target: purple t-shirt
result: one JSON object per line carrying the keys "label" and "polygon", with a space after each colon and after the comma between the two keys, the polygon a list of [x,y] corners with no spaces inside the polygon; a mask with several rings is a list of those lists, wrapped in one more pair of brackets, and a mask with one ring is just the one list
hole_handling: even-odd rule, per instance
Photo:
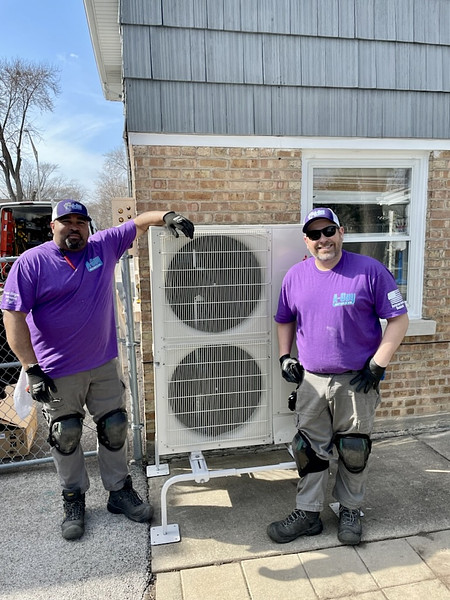
{"label": "purple t-shirt", "polygon": [[134,221],[129,221],[120,226],[97,232],[89,237],[87,245],[83,251],[65,253],[75,269],[67,262],[53,240],[23,253],[12,266],[7,278],[0,308],[27,313],[27,321],[30,331],[32,344],[38,361],[43,370],[53,377],[57,378],[96,368],[118,356],[114,308],[113,281],[115,267],[119,259],[135,240],[136,232]]}
{"label": "purple t-shirt", "polygon": [[321,373],[340,373],[350,370],[362,369],[366,360],[376,352],[381,341],[382,331],[379,319],[388,319],[408,312],[405,303],[390,271],[378,261],[368,256],[343,251],[342,258],[332,270],[322,271],[317,268],[313,257],[295,265],[289,270],[283,280],[275,322],[280,323],[296,322],[296,339],[299,359],[306,370]]}

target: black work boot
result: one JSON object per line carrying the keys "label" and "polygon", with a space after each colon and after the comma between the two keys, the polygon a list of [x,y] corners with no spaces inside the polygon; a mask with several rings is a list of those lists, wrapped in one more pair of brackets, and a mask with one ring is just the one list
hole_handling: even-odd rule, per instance
{"label": "black work boot", "polygon": [[270,524],[267,529],[267,533],[272,540],[278,543],[284,543],[292,541],[302,535],[310,536],[319,534],[323,531],[323,526],[318,512],[304,511],[300,509],[295,509],[287,518],[281,521],[277,521]]}
{"label": "black work boot", "polygon": [[80,489],[74,490],[63,490],[62,494],[64,507],[64,519],[61,525],[63,539],[71,540],[79,539],[84,533],[85,501],[85,494],[81,494]]}
{"label": "black work boot", "polygon": [[350,509],[341,505],[339,511],[338,539],[342,543],[348,545],[355,545],[360,544],[362,532],[362,527],[359,509]]}
{"label": "black work boot", "polygon": [[111,513],[119,514],[123,514],[130,519],[137,522],[146,522],[150,521],[153,515],[153,509],[148,503],[143,501],[142,499],[132,486],[132,480],[130,475],[128,475],[125,481],[124,487],[120,490],[110,492],[107,508]]}

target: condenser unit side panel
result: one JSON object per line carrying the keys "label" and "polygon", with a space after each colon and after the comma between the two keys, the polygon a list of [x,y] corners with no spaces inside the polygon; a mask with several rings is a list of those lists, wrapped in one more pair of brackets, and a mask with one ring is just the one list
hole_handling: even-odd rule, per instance
{"label": "condenser unit side panel", "polygon": [[[296,431],[294,413],[288,409],[288,398],[291,392],[296,388],[295,384],[290,384],[282,378],[279,363],[279,357],[276,324],[273,318],[277,310],[279,295],[283,279],[290,267],[299,262],[306,259],[310,256],[303,238],[302,225],[296,224],[294,225],[274,225],[271,230],[272,235],[271,270],[272,275],[271,286],[272,293],[271,298],[271,312],[272,316],[271,323],[271,353],[273,358],[272,363],[272,398],[273,420],[273,438],[275,444],[290,443]],[[291,355],[296,357],[296,348],[294,339]]]}

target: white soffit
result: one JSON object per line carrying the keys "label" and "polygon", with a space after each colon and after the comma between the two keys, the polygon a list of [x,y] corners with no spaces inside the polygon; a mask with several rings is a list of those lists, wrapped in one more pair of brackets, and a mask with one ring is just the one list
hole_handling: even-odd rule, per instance
{"label": "white soffit", "polygon": [[84,0],[86,15],[95,57],[104,95],[107,100],[116,101],[122,101],[122,64],[119,16],[119,0]]}

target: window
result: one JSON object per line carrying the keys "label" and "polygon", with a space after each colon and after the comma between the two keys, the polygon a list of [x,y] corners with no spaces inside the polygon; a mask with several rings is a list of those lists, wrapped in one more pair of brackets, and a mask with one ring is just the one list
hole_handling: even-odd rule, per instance
{"label": "window", "polygon": [[426,202],[428,153],[422,152],[406,157],[399,153],[354,152],[350,155],[336,151],[332,153],[303,152],[302,217],[314,207],[327,206],[336,212],[344,229],[344,249],[372,256],[387,266],[393,274],[398,286],[407,302],[411,319],[421,319],[422,313],[423,262]]}

